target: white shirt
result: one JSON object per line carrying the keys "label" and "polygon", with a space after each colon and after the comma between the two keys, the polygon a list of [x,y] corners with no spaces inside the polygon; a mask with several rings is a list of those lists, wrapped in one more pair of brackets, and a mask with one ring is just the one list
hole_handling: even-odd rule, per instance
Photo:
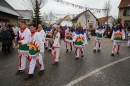
{"label": "white shirt", "polygon": [[18,27],[14,27],[12,28],[15,35],[18,35],[18,31],[19,31]]}

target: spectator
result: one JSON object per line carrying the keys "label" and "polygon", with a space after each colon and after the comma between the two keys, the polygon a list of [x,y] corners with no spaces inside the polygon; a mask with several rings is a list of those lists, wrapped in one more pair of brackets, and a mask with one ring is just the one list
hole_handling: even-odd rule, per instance
{"label": "spectator", "polygon": [[16,25],[15,23],[13,27],[12,28],[12,29],[16,37],[18,34],[19,29]]}
{"label": "spectator", "polygon": [[61,40],[63,37],[63,29],[61,25],[60,29],[62,30],[60,30]]}
{"label": "spectator", "polygon": [[0,25],[0,43],[1,41],[1,35],[2,27]]}
{"label": "spectator", "polygon": [[16,36],[12,28],[14,27],[11,25],[10,25],[8,30],[11,34],[11,39],[12,37],[11,41],[12,41],[10,44],[10,48],[13,49],[13,40],[15,37]]}
{"label": "spectator", "polygon": [[63,30],[63,37],[62,35],[63,39],[65,39],[65,31],[67,28],[68,27],[64,27]]}
{"label": "spectator", "polygon": [[5,28],[7,27],[3,27],[2,30],[1,34],[2,40],[2,46],[5,53],[8,53],[6,52],[10,53],[10,44],[12,41],[11,33]]}
{"label": "spectator", "polygon": [[0,34],[2,31],[2,27],[0,25]]}

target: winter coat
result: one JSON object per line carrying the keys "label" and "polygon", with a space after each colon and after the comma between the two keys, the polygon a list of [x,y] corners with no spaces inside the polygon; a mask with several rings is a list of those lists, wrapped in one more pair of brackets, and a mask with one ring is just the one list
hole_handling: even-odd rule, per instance
{"label": "winter coat", "polygon": [[12,39],[11,34],[8,30],[4,31],[1,32],[2,44],[8,44],[12,43]]}

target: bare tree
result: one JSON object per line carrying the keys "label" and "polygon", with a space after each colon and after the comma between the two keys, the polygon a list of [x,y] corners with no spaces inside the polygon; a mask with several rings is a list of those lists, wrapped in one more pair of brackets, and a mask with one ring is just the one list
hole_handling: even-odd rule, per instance
{"label": "bare tree", "polygon": [[55,17],[52,12],[51,10],[48,15],[48,19],[50,23],[55,19]]}
{"label": "bare tree", "polygon": [[36,1],[37,1],[40,9],[46,4],[48,0],[22,0],[22,4],[28,8],[28,9],[33,11],[33,13],[36,7]]}
{"label": "bare tree", "polygon": [[42,18],[42,22],[44,22],[44,23],[48,20],[48,16],[44,11]]}
{"label": "bare tree", "polygon": [[104,10],[103,11],[105,15],[107,18],[107,28],[108,26],[108,19],[111,11],[112,5],[110,4],[110,0],[106,1],[106,2],[104,6]]}

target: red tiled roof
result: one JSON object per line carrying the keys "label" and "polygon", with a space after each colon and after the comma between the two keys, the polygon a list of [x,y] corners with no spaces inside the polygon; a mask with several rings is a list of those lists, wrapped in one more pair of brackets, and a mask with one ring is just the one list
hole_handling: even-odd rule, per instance
{"label": "red tiled roof", "polygon": [[98,18],[99,22],[103,24],[112,16],[107,17],[109,18],[106,17]]}
{"label": "red tiled roof", "polygon": [[121,0],[120,4],[119,4],[118,8],[126,7],[126,6],[130,5],[130,0]]}

